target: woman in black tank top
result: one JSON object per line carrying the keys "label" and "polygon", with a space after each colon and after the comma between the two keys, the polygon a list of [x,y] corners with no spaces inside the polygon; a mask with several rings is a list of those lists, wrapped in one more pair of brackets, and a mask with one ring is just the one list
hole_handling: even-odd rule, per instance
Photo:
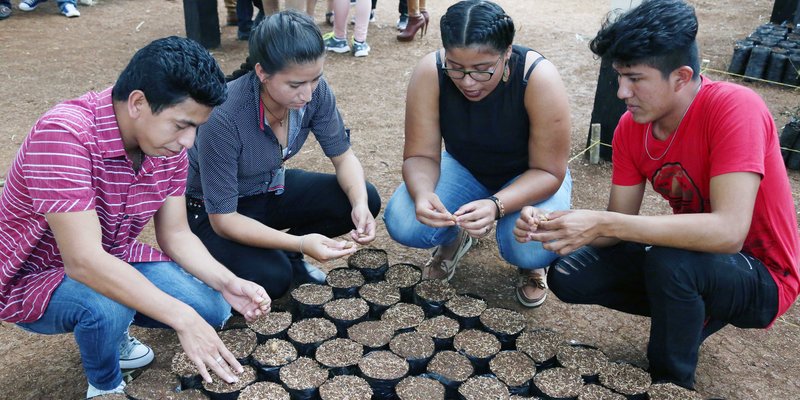
{"label": "woman in black tank top", "polygon": [[513,238],[514,225],[521,207],[531,205],[552,210],[570,208],[571,182],[567,168],[570,134],[570,116],[565,89],[554,66],[535,51],[512,45],[515,30],[513,21],[497,4],[483,0],[465,0],[451,6],[441,20],[441,33],[444,49],[429,54],[420,61],[413,72],[407,95],[403,181],[389,202],[384,216],[388,232],[397,242],[419,248],[437,247],[423,272],[425,277],[449,279],[474,239],[488,236],[498,221],[496,237],[501,257],[521,269],[517,297],[523,305],[534,307],[540,305],[546,298],[545,269],[556,255],[543,249],[540,243],[518,243]]}

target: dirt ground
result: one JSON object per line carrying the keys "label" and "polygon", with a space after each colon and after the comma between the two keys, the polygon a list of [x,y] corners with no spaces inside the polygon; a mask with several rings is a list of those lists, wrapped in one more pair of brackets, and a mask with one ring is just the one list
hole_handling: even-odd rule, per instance
{"label": "dirt ground", "polygon": [[[0,174],[4,174],[23,139],[38,116],[59,101],[109,86],[136,50],[157,37],[185,34],[182,2],[162,0],[102,0],[94,7],[80,7],[82,17],[73,20],[62,17],[52,0],[30,14],[15,9],[12,18],[0,22]],[[431,24],[427,37],[403,44],[395,41],[396,2],[380,0],[376,20],[369,28],[370,57],[357,59],[349,55],[330,54],[326,60],[325,75],[335,91],[344,119],[352,130],[353,147],[365,167],[369,180],[375,184],[386,202],[400,181],[405,90],[410,73],[418,58],[439,46],[438,18],[452,1],[430,1]],[[756,399],[788,399],[800,397],[800,384],[795,378],[800,366],[800,307],[794,307],[768,331],[726,328],[702,345],[696,387],[705,398]],[[499,258],[494,240],[483,240],[462,263],[453,281],[459,291],[477,293],[492,305],[523,311],[532,326],[550,327],[574,339],[601,347],[611,358],[644,366],[649,320],[596,307],[567,305],[552,297],[538,310],[523,310],[512,297],[516,271]],[[565,0],[557,1],[499,0],[518,25],[517,43],[538,49],[558,67],[569,92],[572,115],[572,155],[584,151],[599,65],[586,46],[596,32],[611,2],[596,0]],[[72,335],[43,336],[27,334],[11,324],[0,324],[0,399],[81,399],[87,387]],[[711,69],[726,70],[734,42],[769,20],[773,2],[764,0],[694,0],[700,21],[700,51]],[[610,180],[610,164],[590,165],[577,155],[570,163],[574,181],[574,208],[604,209]],[[764,84],[746,83],[764,97],[780,128],[798,111],[798,91]],[[156,361],[152,368],[166,368],[179,346],[174,332],[133,328],[133,333],[156,350]],[[222,27],[222,46],[212,51],[226,73],[233,71],[245,58],[247,44],[235,40],[236,27]],[[392,242],[379,219],[379,236],[374,245],[388,250],[391,262],[425,263],[429,252],[404,248]],[[310,141],[291,166],[328,171],[333,169],[316,144]],[[647,195],[645,213],[666,211],[651,192]],[[797,172],[789,174],[796,193],[800,191]],[[323,1],[317,8],[317,21],[322,25]],[[719,73],[708,72],[712,79],[727,79]],[[224,12],[220,3],[220,18],[224,22]],[[343,265],[339,260],[325,267]]]}

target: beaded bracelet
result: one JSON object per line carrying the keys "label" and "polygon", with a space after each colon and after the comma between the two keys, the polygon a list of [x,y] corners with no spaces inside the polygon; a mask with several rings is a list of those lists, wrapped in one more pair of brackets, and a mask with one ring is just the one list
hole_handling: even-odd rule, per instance
{"label": "beaded bracelet", "polygon": [[504,217],[504,206],[501,200],[499,199],[495,196],[489,196],[488,199],[494,202],[495,206],[496,206],[497,212],[495,220],[498,220]]}

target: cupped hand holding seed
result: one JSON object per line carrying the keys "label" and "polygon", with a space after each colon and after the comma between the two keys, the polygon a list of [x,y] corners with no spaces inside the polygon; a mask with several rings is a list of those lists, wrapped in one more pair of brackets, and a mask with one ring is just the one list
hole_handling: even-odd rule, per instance
{"label": "cupped hand holding seed", "polygon": [[338,240],[332,239],[320,234],[307,234],[302,237],[303,239],[302,253],[311,257],[320,262],[324,262],[340,258],[352,254],[358,249],[354,242],[343,240]]}
{"label": "cupped hand holding seed", "polygon": [[433,227],[446,227],[456,225],[456,217],[448,211],[439,198],[434,192],[428,192],[417,196],[415,200],[415,209],[417,220],[421,223]]}

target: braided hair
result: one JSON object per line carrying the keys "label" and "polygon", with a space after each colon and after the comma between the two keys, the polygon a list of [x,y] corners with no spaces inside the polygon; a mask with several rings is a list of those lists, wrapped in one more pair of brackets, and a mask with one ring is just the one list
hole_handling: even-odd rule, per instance
{"label": "braided hair", "polygon": [[325,55],[325,48],[321,33],[318,27],[310,17],[304,13],[289,9],[268,16],[253,29],[249,41],[249,55],[244,64],[225,79],[231,81],[254,69],[255,64],[260,64],[262,68],[267,74],[271,75],[281,71],[289,65],[313,62]]}
{"label": "braided hair", "polygon": [[487,46],[495,50],[499,53],[506,51],[513,42],[515,31],[515,27],[512,19],[498,4],[485,0],[464,0],[450,6],[445,14],[441,17],[440,26],[442,41],[445,49],[460,48],[475,46]]}

